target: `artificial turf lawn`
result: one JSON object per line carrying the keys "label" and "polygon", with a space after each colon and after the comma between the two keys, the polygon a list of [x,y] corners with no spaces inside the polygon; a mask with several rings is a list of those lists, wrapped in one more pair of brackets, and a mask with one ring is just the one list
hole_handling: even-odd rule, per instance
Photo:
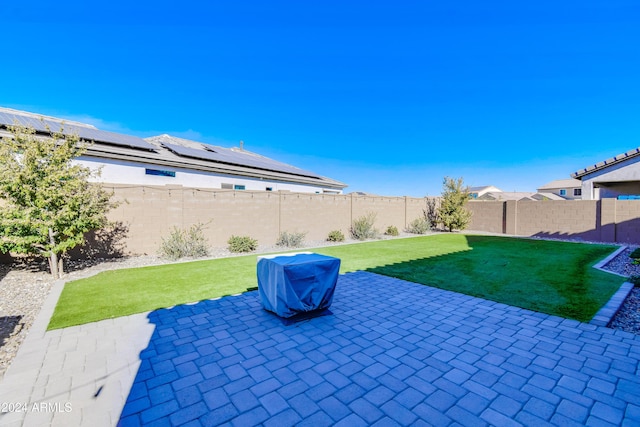
{"label": "artificial turf lawn", "polygon": [[[593,269],[592,265],[613,251],[615,246],[458,234],[440,234],[413,238],[377,241],[313,249],[319,253],[341,258],[341,273],[365,270],[431,286],[463,293],[541,312],[584,321],[590,320],[600,307],[605,304],[622,283],[620,277]],[[65,285],[48,328],[54,329],[137,313],[205,299],[240,293],[256,287],[256,255],[235,257],[103,272],[89,278],[70,282]]]}

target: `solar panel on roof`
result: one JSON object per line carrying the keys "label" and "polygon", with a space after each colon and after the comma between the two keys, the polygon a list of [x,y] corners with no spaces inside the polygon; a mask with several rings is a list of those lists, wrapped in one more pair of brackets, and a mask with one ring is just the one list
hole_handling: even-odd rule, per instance
{"label": "solar panel on roof", "polygon": [[217,162],[236,165],[243,166],[272,171],[288,173],[306,177],[321,178],[315,174],[289,165],[268,159],[260,158],[255,158],[248,154],[238,153],[230,149],[218,148],[214,150],[209,148],[205,149],[196,149],[163,142],[162,145],[179,156],[188,157]]}
{"label": "solar panel on roof", "polygon": [[64,124],[53,120],[45,119],[41,120],[34,117],[16,114],[2,112],[0,115],[0,125],[13,125],[17,123],[22,126],[31,127],[40,132],[47,132],[47,126],[51,132],[57,132],[64,126],[63,134],[68,135],[76,134],[82,139],[90,141],[153,151],[156,147],[141,138],[133,136],[115,133],[87,127]]}

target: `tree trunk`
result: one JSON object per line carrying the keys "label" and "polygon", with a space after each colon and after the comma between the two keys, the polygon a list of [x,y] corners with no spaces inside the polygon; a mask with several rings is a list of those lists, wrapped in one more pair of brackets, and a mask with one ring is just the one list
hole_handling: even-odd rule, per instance
{"label": "tree trunk", "polygon": [[[62,271],[62,260],[58,259],[58,255],[51,249],[49,257],[49,263],[50,271],[54,279],[60,278]],[[49,238],[51,247],[55,247],[56,242],[55,241],[55,236],[53,230],[49,227]]]}
{"label": "tree trunk", "polygon": [[62,277],[64,274],[64,265],[62,255],[62,253],[58,260],[58,278]]}
{"label": "tree trunk", "polygon": [[60,277],[59,270],[59,261],[56,253],[52,252],[50,252],[49,259],[48,258],[49,263],[50,271],[54,279],[58,279]]}

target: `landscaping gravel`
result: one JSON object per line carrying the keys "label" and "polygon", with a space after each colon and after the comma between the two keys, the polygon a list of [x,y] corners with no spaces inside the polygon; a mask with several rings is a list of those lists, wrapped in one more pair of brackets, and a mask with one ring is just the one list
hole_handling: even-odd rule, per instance
{"label": "landscaping gravel", "polygon": [[[7,265],[0,264],[0,379],[15,356],[26,336],[53,284],[45,263],[27,263]],[[109,260],[99,259],[71,262],[66,267],[68,272],[63,280],[71,280],[89,276],[101,271],[124,268],[129,268],[162,264],[172,262],[155,256],[143,256]],[[640,289],[636,287],[629,296],[620,311],[608,326],[640,335]],[[627,276],[640,274],[640,265],[632,265],[629,261],[628,255],[635,247],[626,250],[611,261],[604,268]],[[230,253],[226,248],[216,248],[209,258],[243,255]],[[257,253],[265,253],[290,250],[275,246],[259,246]],[[326,242],[307,242],[306,248],[325,246],[337,244]]]}

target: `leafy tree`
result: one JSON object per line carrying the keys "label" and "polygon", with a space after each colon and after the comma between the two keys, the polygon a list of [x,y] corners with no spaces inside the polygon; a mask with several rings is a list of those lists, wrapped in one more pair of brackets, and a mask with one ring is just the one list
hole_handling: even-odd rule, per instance
{"label": "leafy tree", "polygon": [[0,144],[0,227],[0,251],[5,252],[11,251],[22,254],[32,254],[48,258],[51,274],[57,279],[64,271],[62,255],[84,242],[84,234],[92,230],[101,228],[108,224],[106,212],[116,205],[110,202],[111,193],[105,192],[99,185],[88,182],[89,178],[100,174],[71,161],[85,152],[86,146],[77,136],[63,135],[62,131],[52,132],[50,137],[37,136],[34,129],[17,126],[8,127],[11,135],[3,138]]}
{"label": "leafy tree", "polygon": [[469,188],[463,185],[463,178],[454,179],[449,177],[445,177],[443,183],[443,189],[441,203],[438,212],[439,221],[451,232],[455,229],[464,230],[468,225],[471,218],[471,212],[465,208],[465,204],[469,199],[470,195]]}
{"label": "leafy tree", "polygon": [[426,203],[426,209],[423,210],[424,219],[425,218],[429,224],[431,229],[436,229],[438,224],[440,221],[439,217],[438,204],[438,200],[435,198],[427,198]]}

